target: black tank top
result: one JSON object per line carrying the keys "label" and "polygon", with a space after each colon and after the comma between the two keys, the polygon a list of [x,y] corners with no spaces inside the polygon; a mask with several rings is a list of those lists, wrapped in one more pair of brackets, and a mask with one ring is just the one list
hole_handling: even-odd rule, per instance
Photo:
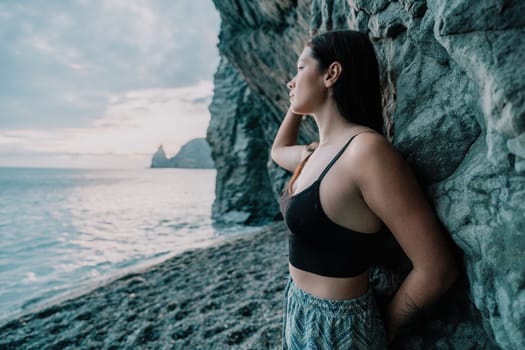
{"label": "black tank top", "polygon": [[281,197],[281,211],[289,230],[289,261],[295,267],[308,272],[330,277],[354,277],[366,271],[372,262],[374,249],[383,235],[379,234],[381,230],[377,233],[363,233],[351,230],[335,223],[328,218],[321,205],[319,192],[320,184],[326,174],[343,153],[356,135],[354,135],[335,156],[323,171],[317,180],[308,187],[297,194],[289,195],[286,188]]}

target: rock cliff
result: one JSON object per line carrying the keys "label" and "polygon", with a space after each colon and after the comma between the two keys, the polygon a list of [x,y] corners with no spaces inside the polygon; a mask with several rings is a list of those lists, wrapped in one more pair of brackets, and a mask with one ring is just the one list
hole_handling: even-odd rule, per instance
{"label": "rock cliff", "polygon": [[[525,3],[520,1],[428,0],[321,0],[231,1],[213,0],[222,18],[219,47],[222,61],[215,76],[215,94],[210,108],[212,119],[207,135],[217,167],[217,197],[213,213],[216,220],[229,216],[231,221],[250,223],[273,219],[278,216],[277,195],[288,175],[269,160],[268,150],[288,104],[286,83],[294,74],[296,60],[308,35],[312,33],[347,28],[368,32],[374,44],[380,63],[386,120],[393,145],[409,162],[417,174],[444,225],[464,257],[465,278],[435,308],[428,310],[422,322],[397,343],[400,348],[423,349],[525,349],[525,237],[525,68],[522,58],[525,52]],[[300,140],[307,142],[316,139],[315,126],[307,122],[301,130]],[[381,284],[386,275],[378,273],[377,285]]]}

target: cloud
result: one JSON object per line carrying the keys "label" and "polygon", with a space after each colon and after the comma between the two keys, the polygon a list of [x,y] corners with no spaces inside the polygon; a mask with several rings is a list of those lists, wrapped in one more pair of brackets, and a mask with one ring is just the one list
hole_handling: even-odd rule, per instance
{"label": "cloud", "polygon": [[0,155],[7,156],[44,154],[48,155],[74,155],[105,156],[110,155],[123,156],[132,155],[150,158],[161,142],[168,152],[176,153],[183,143],[198,137],[204,137],[210,117],[206,104],[192,102],[210,99],[213,88],[211,81],[203,81],[194,86],[169,89],[151,89],[134,91],[112,96],[104,114],[93,122],[92,126],[85,128],[24,129],[0,131]]}
{"label": "cloud", "polygon": [[[146,89],[192,86],[203,80],[210,80],[219,60],[216,45],[219,26],[219,17],[210,0],[138,0],[132,1],[118,0],[72,1],[64,3],[51,2],[3,0],[0,4],[0,77],[0,128],[29,128],[44,122],[53,125],[84,126],[99,114],[111,95]],[[93,96],[97,91],[99,97],[87,100],[86,96]]]}

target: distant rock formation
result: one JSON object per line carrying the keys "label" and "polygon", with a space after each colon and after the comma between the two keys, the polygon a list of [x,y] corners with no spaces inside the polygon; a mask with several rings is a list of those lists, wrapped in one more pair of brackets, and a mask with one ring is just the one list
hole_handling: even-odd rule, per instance
{"label": "distant rock formation", "polygon": [[211,151],[208,142],[203,138],[197,138],[199,139],[194,139],[183,145],[177,154],[171,158],[168,159],[162,145],[160,145],[157,151],[152,157],[151,168],[182,168],[205,169],[211,169],[215,168],[213,159],[211,157]]}
{"label": "distant rock formation", "polygon": [[151,164],[150,168],[168,168],[172,167],[171,164],[170,159],[168,159],[162,145],[161,144],[158,148],[157,152],[153,155]]}
{"label": "distant rock formation", "polygon": [[[417,174],[444,225],[464,257],[465,276],[462,290],[457,289],[398,343],[400,349],[525,349],[525,275],[523,259],[525,223],[525,67],[522,63],[525,44],[525,3],[521,1],[487,0],[483,1],[460,0],[319,0],[235,1],[213,0],[222,20],[219,47],[221,62],[215,75],[215,92],[210,106],[211,120],[207,135],[217,167],[217,194],[213,215],[216,222],[237,220],[242,223],[271,220],[278,214],[277,197],[289,175],[277,167],[269,158],[269,148],[289,104],[286,83],[294,74],[296,61],[310,33],[349,28],[368,33],[374,44],[381,67],[381,76],[389,136],[394,146],[409,162]],[[308,122],[301,128],[300,141],[305,144],[317,138],[315,124]],[[374,280],[387,283],[384,275]]]}
{"label": "distant rock formation", "polygon": [[211,150],[209,145],[205,138],[197,138],[199,139],[194,139],[183,145],[179,151],[172,159],[173,167],[178,168],[210,169],[214,168],[214,162],[211,156]]}

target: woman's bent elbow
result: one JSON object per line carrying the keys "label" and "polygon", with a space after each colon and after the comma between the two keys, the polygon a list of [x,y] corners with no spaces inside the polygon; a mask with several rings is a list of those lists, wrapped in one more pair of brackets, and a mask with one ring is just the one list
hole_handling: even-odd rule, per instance
{"label": "woman's bent elbow", "polygon": [[433,295],[432,299],[444,293],[453,286],[459,277],[459,270],[456,264],[452,261],[442,262],[435,263],[431,265],[421,266],[420,268],[414,267],[414,273],[418,276],[420,276],[420,283],[422,288],[426,289],[428,294]]}
{"label": "woman's bent elbow", "polygon": [[458,265],[452,260],[445,263],[440,264],[439,267],[435,268],[433,272],[434,277],[437,283],[438,287],[443,293],[449,289],[456,282],[459,277],[459,272]]}
{"label": "woman's bent elbow", "polygon": [[272,147],[270,154],[271,158],[275,163],[279,164],[278,157],[278,148],[276,147]]}
{"label": "woman's bent elbow", "polygon": [[443,281],[446,286],[446,289],[448,289],[458,280],[459,276],[459,269],[457,264],[455,263],[451,263],[446,267],[442,273],[442,277]]}

